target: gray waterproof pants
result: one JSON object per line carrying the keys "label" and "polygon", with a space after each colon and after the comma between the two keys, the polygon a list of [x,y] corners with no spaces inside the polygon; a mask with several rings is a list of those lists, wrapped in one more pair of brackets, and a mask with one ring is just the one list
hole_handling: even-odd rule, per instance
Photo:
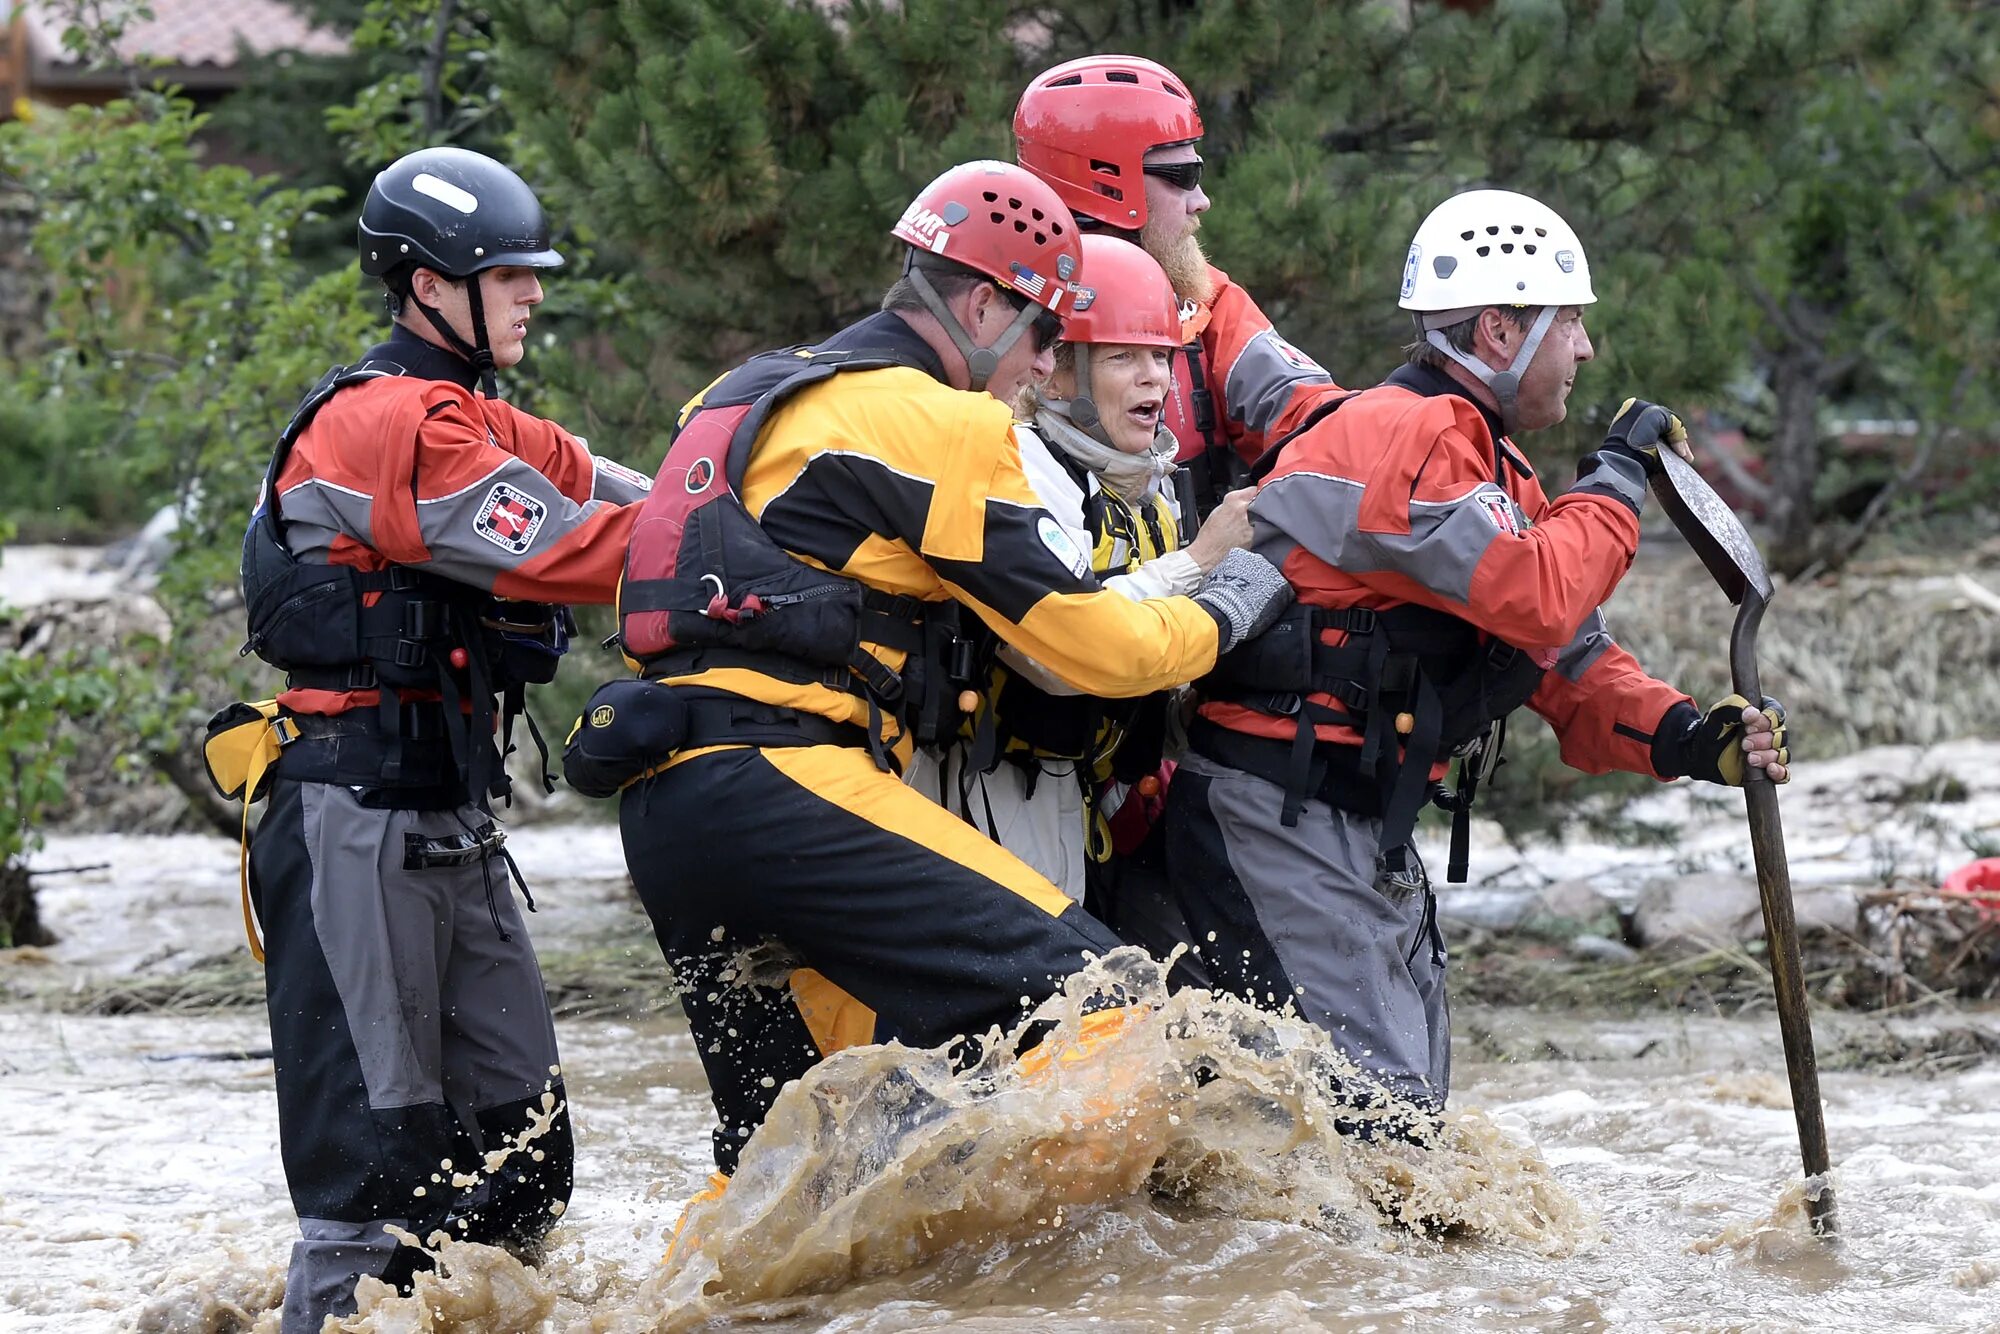
{"label": "gray waterproof pants", "polygon": [[1394,1092],[1426,1109],[1442,1109],[1448,1091],[1450,1063],[1445,947],[1436,919],[1436,899],[1426,882],[1402,890],[1376,887],[1380,821],[1309,800],[1295,828],[1282,826],[1283,789],[1271,782],[1191,752],[1174,775],[1164,817],[1168,875],[1214,987],[1271,1009],[1292,1006],[1331,1035],[1337,1048]]}
{"label": "gray waterproof pants", "polygon": [[427,810],[382,808],[395,795],[337,785],[279,779],[252,845],[251,888],[265,934],[267,996],[276,1072],[282,1157],[302,1234],[291,1255],[282,1325],[285,1334],[319,1330],[326,1316],[352,1313],[361,1274],[401,1285],[428,1261],[384,1232],[386,1223],[491,1244],[530,1246],[556,1221],[569,1198],[573,1157],[568,1113],[560,1110],[531,1142],[488,1171],[481,1154],[506,1148],[564,1097],[550,1010],[504,862],[470,835],[493,828],[492,817],[473,807]]}

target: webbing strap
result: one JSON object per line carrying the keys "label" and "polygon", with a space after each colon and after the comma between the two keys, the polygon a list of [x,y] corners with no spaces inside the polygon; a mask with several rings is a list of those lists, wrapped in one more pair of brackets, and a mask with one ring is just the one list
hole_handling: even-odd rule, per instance
{"label": "webbing strap", "polygon": [[249,840],[249,812],[269,767],[278,754],[298,736],[296,726],[280,714],[268,720],[251,752],[242,793],[242,812],[239,830],[239,863],[240,901],[247,941],[253,959],[261,965],[265,959],[261,930],[253,905],[248,884]]}

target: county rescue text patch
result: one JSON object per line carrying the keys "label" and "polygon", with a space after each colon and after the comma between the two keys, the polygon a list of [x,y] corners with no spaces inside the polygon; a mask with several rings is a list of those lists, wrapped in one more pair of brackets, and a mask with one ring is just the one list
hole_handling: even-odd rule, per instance
{"label": "county rescue text patch", "polygon": [[507,483],[499,482],[490,489],[476,514],[473,523],[474,530],[481,537],[513,555],[523,555],[531,546],[548,513],[547,507],[543,502]]}

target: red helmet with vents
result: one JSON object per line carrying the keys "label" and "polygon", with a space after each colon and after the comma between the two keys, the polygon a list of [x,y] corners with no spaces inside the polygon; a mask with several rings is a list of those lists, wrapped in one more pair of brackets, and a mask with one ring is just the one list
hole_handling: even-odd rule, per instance
{"label": "red helmet with vents", "polygon": [[1014,121],[1018,161],[1050,184],[1077,216],[1089,217],[1121,229],[1138,230],[1148,215],[1142,167],[1145,153],[1152,148],[1195,141],[1204,134],[1197,106],[1181,80],[1162,65],[1138,56],[1102,55],[1073,60],[1047,70],[1032,81],[1018,103]]}
{"label": "red helmet with vents", "polygon": [[1081,267],[1080,235],[1071,212],[1049,185],[1017,165],[988,160],[952,167],[921,190],[892,229],[893,236],[907,244],[978,271],[1051,311],[1060,308]]}
{"label": "red helmet with vents", "polygon": [[1180,301],[1163,269],[1153,257],[1134,243],[1110,235],[1086,234],[1081,247],[1088,283],[1080,287],[1062,324],[1065,342],[1128,344],[1178,349],[1184,344],[1179,313]]}

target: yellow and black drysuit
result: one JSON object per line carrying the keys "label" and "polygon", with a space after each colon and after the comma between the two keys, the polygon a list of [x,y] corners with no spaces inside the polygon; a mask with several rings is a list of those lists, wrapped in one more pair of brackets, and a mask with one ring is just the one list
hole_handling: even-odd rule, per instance
{"label": "yellow and black drysuit", "polygon": [[[723,420],[801,361],[820,361],[829,373],[756,411],[729,480],[738,491],[719,521],[639,518],[620,604],[625,650],[677,702],[674,754],[649,777],[625,787],[620,817],[629,867],[678,982],[720,1117],[715,1157],[726,1172],[782,1087],[836,1046],[870,1038],[930,1047],[1012,1024],[1086,962],[1121,942],[1025,863],[900,781],[920,700],[940,698],[953,598],[1001,638],[1078,686],[1105,697],[1135,697],[1199,676],[1217,655],[1221,620],[1187,597],[1136,602],[1098,585],[1082,552],[1027,484],[1009,410],[990,396],[950,389],[938,357],[898,315],[876,314],[809,351],[765,354],[721,378],[687,408],[655,486],[692,494],[714,485],[714,461],[676,453],[710,412]],[[754,985],[741,951],[774,941],[805,967],[775,987]],[[797,569],[750,592],[754,542],[768,538]],[[672,577],[636,578],[634,556],[665,540],[680,553]],[[676,617],[672,635],[641,635],[640,615]],[[788,622],[839,639],[816,646],[783,629]],[[858,616],[838,613],[843,589],[862,594]],[[868,369],[833,370],[848,357]]]}
{"label": "yellow and black drysuit", "polygon": [[[1085,902],[1087,872],[1103,866],[1112,852],[1111,820],[1122,807],[1132,783],[1157,773],[1163,757],[1169,696],[1162,691],[1136,701],[1093,698],[1017,650],[1003,646],[993,656],[976,713],[947,745],[921,748],[909,769],[908,780],[1028,863],[1075,901]],[[1058,413],[1043,407],[1032,424],[1015,427],[1025,474],[1043,504],[1090,559],[1091,569],[1105,586],[1135,600],[1194,593],[1201,581],[1202,571],[1187,552],[1181,506],[1171,481],[1178,441],[1162,428],[1153,451],[1124,456],[1092,440]],[[1123,465],[1119,476],[1103,477],[1086,463]]]}

